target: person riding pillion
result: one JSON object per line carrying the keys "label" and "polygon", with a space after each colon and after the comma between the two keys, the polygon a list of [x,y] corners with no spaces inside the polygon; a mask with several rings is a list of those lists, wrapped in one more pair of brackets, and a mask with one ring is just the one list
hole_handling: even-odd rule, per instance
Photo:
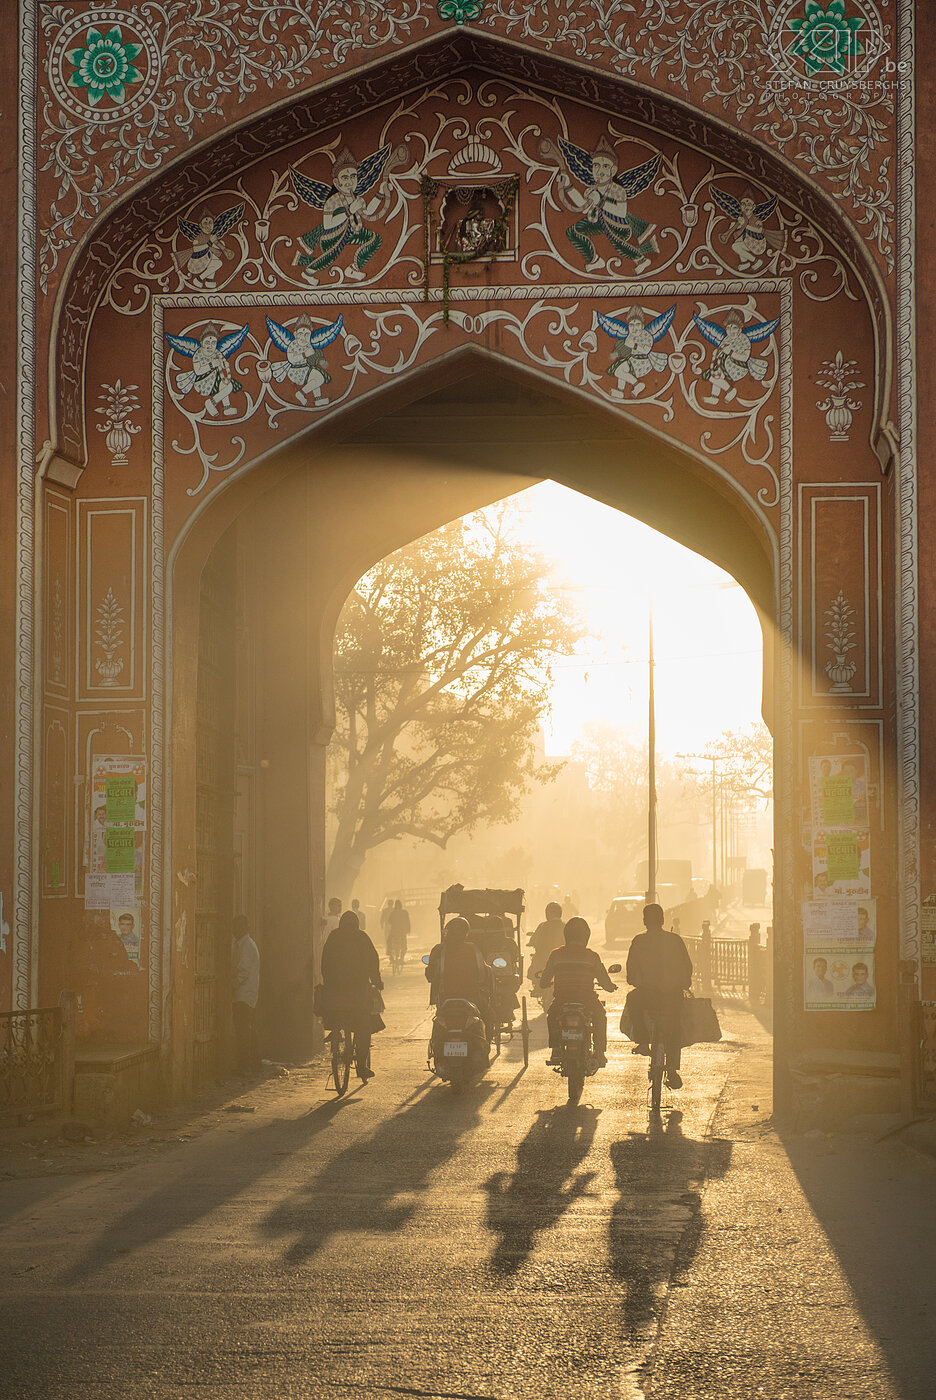
{"label": "person riding pillion", "polygon": [[549,1043],[552,1053],[547,1063],[551,1065],[559,1063],[556,1052],[560,1044],[560,1026],[563,1007],[569,1003],[581,1004],[589,1014],[593,1029],[594,1052],[600,1066],[606,1065],[607,1021],[605,1009],[595,990],[595,983],[609,993],[617,989],[598,954],[586,946],[590,935],[590,928],[582,917],[573,917],[565,925],[563,946],[552,950],[540,978],[542,986],[553,985],[554,995],[547,1014]]}
{"label": "person riding pillion", "polygon": [[372,1032],[383,1028],[383,1022],[375,1015],[373,990],[383,990],[379,967],[379,955],[370,938],[360,927],[357,914],[348,909],[341,916],[337,927],[329,934],[322,951],[321,962],[322,981],[327,990],[329,1010],[325,1026],[332,1030],[336,1024],[349,1023],[356,1036],[356,1072],[359,1079],[366,1081],[375,1073],[367,1065]]}
{"label": "person riding pillion", "polygon": [[691,988],[693,971],[691,958],[684,942],[678,934],[664,928],[664,910],[657,904],[649,904],[643,911],[645,931],[633,937],[627,960],[625,977],[635,990],[628,995],[627,1008],[631,1014],[637,1043],[632,1053],[650,1055],[651,1027],[656,1024],[664,1040],[666,1084],[671,1088],[681,1088],[682,1082],[679,1072],[682,1043],[680,1022],[683,993]]}
{"label": "person riding pillion", "polygon": [[470,926],[465,918],[459,916],[449,920],[444,929],[442,941],[431,949],[425,975],[430,984],[430,1003],[439,1006],[450,998],[466,999],[477,1007],[486,1025],[490,1022],[492,975],[479,948],[470,939]]}

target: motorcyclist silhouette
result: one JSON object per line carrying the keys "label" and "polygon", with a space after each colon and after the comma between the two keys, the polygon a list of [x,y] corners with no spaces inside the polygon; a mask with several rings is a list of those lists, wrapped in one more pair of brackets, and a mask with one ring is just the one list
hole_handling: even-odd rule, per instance
{"label": "motorcyclist silhouette", "polygon": [[544,986],[553,985],[554,996],[547,1013],[550,1049],[553,1053],[546,1064],[553,1065],[559,1062],[555,1052],[559,1045],[559,1032],[562,1010],[567,1003],[578,1003],[585,1007],[590,1016],[593,1030],[595,1056],[600,1066],[606,1065],[607,1021],[605,1009],[595,990],[595,982],[609,993],[616,989],[599,955],[586,947],[590,934],[589,926],[582,917],[574,917],[565,924],[564,945],[551,951],[540,979]]}
{"label": "motorcyclist silhouette", "polygon": [[443,931],[443,941],[433,947],[430,953],[425,975],[430,984],[430,1003],[439,1006],[450,998],[464,999],[476,1005],[487,1026],[490,1022],[492,975],[479,948],[469,939],[470,927],[466,919],[459,916],[450,920]]}

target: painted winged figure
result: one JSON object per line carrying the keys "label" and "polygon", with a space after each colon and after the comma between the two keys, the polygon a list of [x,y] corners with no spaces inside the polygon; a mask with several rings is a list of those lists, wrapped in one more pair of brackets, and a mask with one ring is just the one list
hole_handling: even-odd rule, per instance
{"label": "painted winged figure", "polygon": [[770,337],[779,325],[779,317],[744,328],[744,314],[735,307],[725,314],[723,326],[694,313],[693,318],[702,336],[716,348],[710,365],[699,377],[709,383],[711,393],[703,401],[709,404],[717,404],[723,391],[727,402],[733,400],[737,392],[735,385],[749,373],[758,382],[763,381],[768,369],[768,361],[752,354],[753,345]]}
{"label": "painted winged figure", "polygon": [[175,254],[174,260],[179,271],[189,276],[193,282],[202,287],[211,289],[216,286],[216,276],[224,261],[234,258],[234,251],[223,246],[223,238],[242,218],[245,205],[240,203],[215,216],[205,210],[197,223],[179,216],[178,221],[179,231],[191,242],[191,247]]}
{"label": "painted winged figure", "polygon": [[597,320],[602,329],[616,341],[607,372],[616,381],[617,387],[610,391],[612,398],[624,399],[626,386],[631,386],[631,394],[634,398],[644,391],[646,376],[652,371],[660,372],[668,368],[669,356],[666,352],[654,350],[654,345],[667,333],[675,316],[676,304],[647,322],[645,312],[638,307],[629,308],[622,320],[597,312]]}
{"label": "painted winged figure", "polygon": [[785,241],[783,232],[773,230],[765,230],[764,223],[774,212],[778,203],[778,196],[773,196],[758,204],[750,195],[739,199],[713,186],[712,195],[719,208],[733,220],[731,228],[720,235],[720,242],[725,243],[731,242],[731,248],[738,258],[740,271],[757,270],[770,249],[782,248]]}
{"label": "painted winged figure", "polygon": [[644,271],[658,248],[653,232],[654,225],[628,212],[628,201],[646,190],[653,182],[659,171],[663,155],[658,153],[637,166],[619,174],[615,149],[602,137],[594,151],[590,153],[564,139],[559,138],[559,146],[569,172],[586,187],[583,193],[572,187],[569,174],[559,173],[558,188],[567,208],[581,212],[581,217],[566,231],[568,238],[584,259],[587,271],[599,271],[607,264],[597,251],[595,239],[606,238],[615,252],[633,264],[636,273]]}
{"label": "painted winged figure", "polygon": [[167,334],[166,338],[175,351],[192,359],[192,368],[177,376],[178,391],[185,395],[193,389],[205,399],[205,407],[210,417],[217,417],[219,405],[225,416],[235,416],[238,410],[230,402],[231,395],[242,390],[243,386],[231,374],[229,358],[243,343],[250,328],[246,325],[224,335],[213,322],[203,328],[198,337]]}
{"label": "painted winged figure", "polygon": [[303,404],[307,404],[310,392],[316,404],[321,405],[328,401],[322,394],[322,389],[331,382],[323,352],[325,347],[333,342],[343,329],[343,318],[340,314],[333,322],[322,327],[315,327],[307,314],[302,312],[290,329],[267,316],[266,323],[272,342],[287,355],[285,360],[272,363],[269,370],[278,384],[288,380],[296,386],[296,399]]}
{"label": "painted winged figure", "polygon": [[354,257],[345,274],[351,280],[364,280],[364,268],[380,247],[382,240],[379,234],[365,225],[365,219],[373,218],[386,195],[386,188],[368,202],[367,196],[384,177],[392,146],[388,143],[359,163],[347,148],[339,153],[332,171],[332,182],[329,186],[290,167],[290,178],[296,194],[307,206],[322,213],[321,222],[300,237],[301,247],[294,260],[309,283],[316,284],[320,273],[332,266],[347,248],[355,249]]}

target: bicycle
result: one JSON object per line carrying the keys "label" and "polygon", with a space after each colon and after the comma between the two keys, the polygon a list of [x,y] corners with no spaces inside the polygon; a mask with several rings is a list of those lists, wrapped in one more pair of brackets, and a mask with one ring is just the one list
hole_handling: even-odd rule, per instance
{"label": "bicycle", "polygon": [[[333,1029],[329,1036],[331,1047],[331,1072],[337,1096],[342,1098],[347,1090],[350,1078],[351,1065],[357,1061],[357,1033],[345,1024]],[[365,1068],[370,1069],[370,1052],[369,1048]]]}

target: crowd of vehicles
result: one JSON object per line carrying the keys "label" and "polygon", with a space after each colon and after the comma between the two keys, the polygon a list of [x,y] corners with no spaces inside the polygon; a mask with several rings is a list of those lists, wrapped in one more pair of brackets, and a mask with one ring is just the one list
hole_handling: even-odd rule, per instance
{"label": "crowd of vehicles", "polygon": [[[438,907],[440,940],[431,956],[422,956],[435,1008],[428,1047],[428,1069],[457,1093],[481,1081],[504,1043],[519,1035],[524,1068],[529,1064],[530,1030],[526,996],[520,994],[525,978],[525,947],[534,947],[529,969],[530,991],[549,1012],[550,984],[552,955],[568,953],[570,926],[581,924],[583,950],[589,929],[581,918],[563,923],[559,904],[549,903],[544,920],[524,944],[524,890],[467,889],[456,884],[443,892]],[[594,984],[589,976],[590,996],[560,995],[550,1015],[551,1068],[566,1081],[569,1104],[579,1103],[586,1081],[605,1064],[604,1006],[594,996]],[[347,1091],[352,1063],[359,1063],[359,1077],[370,1076],[369,1037],[366,1065],[361,1063],[354,1024],[338,1024],[329,1036],[334,1084],[339,1097]],[[614,945],[643,931],[644,897],[628,896],[613,900],[606,923],[606,942]],[[463,986],[454,993],[445,989],[444,959],[453,924],[463,925],[460,945],[477,980],[470,995]],[[650,1052],[649,1093],[651,1109],[659,1110],[664,1070],[664,1044],[654,1031],[651,1045],[638,1048]],[[586,953],[600,970],[599,981],[606,990],[617,990],[607,977],[623,971],[619,962],[605,969],[594,953]]]}

